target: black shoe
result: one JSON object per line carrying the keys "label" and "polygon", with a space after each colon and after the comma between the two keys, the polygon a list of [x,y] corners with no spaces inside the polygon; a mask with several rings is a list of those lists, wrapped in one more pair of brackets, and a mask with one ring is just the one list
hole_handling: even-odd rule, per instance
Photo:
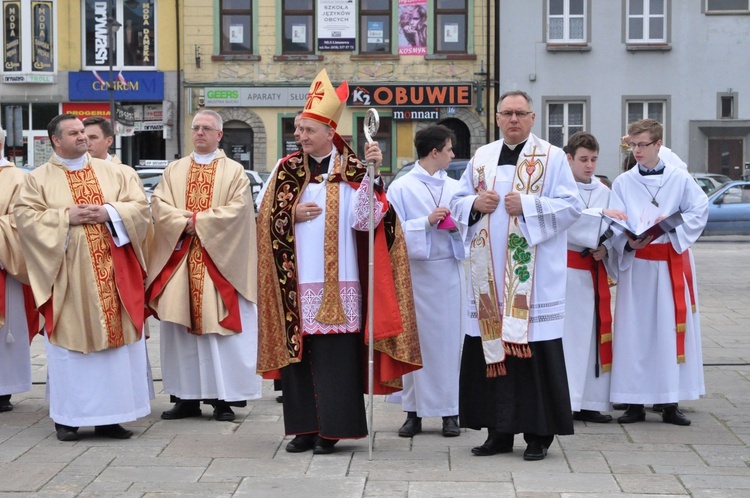
{"label": "black shoe", "polygon": [[598,411],[590,410],[583,410],[583,409],[577,412],[573,412],[573,420],[589,422],[596,423],[607,423],[613,420],[612,416],[607,414],[603,414]]}
{"label": "black shoe", "polygon": [[286,452],[297,453],[305,452],[311,449],[315,446],[317,435],[315,434],[304,434],[295,436],[286,446]]}
{"label": "black shoe", "polygon": [[55,423],[56,433],[57,439],[61,441],[67,441],[65,442],[76,441],[79,439],[78,431],[78,427],[74,427],[68,426],[61,424]]}
{"label": "black shoe", "polygon": [[277,403],[283,403],[283,395],[280,395],[275,398],[275,399]]}
{"label": "black shoe", "polygon": [[617,419],[617,423],[624,424],[634,423],[640,421],[644,421],[646,417],[644,405],[640,404],[630,404],[624,414]]}
{"label": "black shoe", "polygon": [[326,454],[332,454],[335,450],[334,446],[338,441],[338,439],[328,439],[322,438],[318,436],[315,440],[313,450],[313,454],[317,455]]}
{"label": "black shoe", "polygon": [[614,410],[627,410],[627,409],[629,405],[625,403],[615,403],[612,405]]}
{"label": "black shoe", "polygon": [[11,395],[2,395],[4,396],[0,396],[0,412],[6,412],[11,411],[13,410],[13,406],[11,402],[10,401]]}
{"label": "black shoe", "polygon": [[529,461],[537,461],[542,460],[546,457],[547,453],[547,448],[543,445],[541,441],[535,440],[529,442],[526,449],[523,455],[523,459]]}
{"label": "black shoe", "polygon": [[476,456],[489,456],[502,453],[509,453],[513,451],[513,443],[514,435],[512,434],[501,433],[494,430],[489,430],[489,435],[487,440],[482,445],[471,449],[471,453]]}
{"label": "black shoe", "polygon": [[408,412],[406,420],[400,429],[399,428],[398,435],[401,437],[413,437],[417,434],[422,433],[422,421],[420,417],[417,417],[415,412]]}
{"label": "black shoe", "polygon": [[448,417],[443,417],[442,434],[445,437],[455,437],[460,436],[460,428],[458,424],[458,416],[450,416]]}
{"label": "black shoe", "polygon": [[662,422],[680,426],[687,426],[691,425],[691,421],[684,415],[676,404],[672,405],[665,405],[663,409],[662,416]]}
{"label": "black shoe", "polygon": [[173,420],[194,417],[200,417],[202,414],[199,400],[181,400],[176,402],[172,409],[165,411],[161,414],[161,418],[167,420]]}
{"label": "black shoe", "polygon": [[661,404],[653,404],[652,407],[652,411],[658,413],[662,413],[665,407],[669,405],[667,404],[659,403]]}
{"label": "black shoe", "polygon": [[220,421],[234,421],[236,417],[235,418],[235,414],[231,408],[227,403],[219,401],[215,405],[213,415],[215,420]]}
{"label": "black shoe", "polygon": [[109,425],[95,426],[95,435],[99,437],[105,437],[115,439],[128,439],[132,437],[134,433],[118,424],[113,424]]}

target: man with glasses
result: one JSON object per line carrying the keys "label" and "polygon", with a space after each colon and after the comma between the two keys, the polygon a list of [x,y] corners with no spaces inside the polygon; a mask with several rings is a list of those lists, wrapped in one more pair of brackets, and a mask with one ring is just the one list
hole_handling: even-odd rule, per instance
{"label": "man with glasses", "polygon": [[461,179],[462,186],[451,204],[451,212],[458,223],[469,229],[467,235],[471,248],[470,330],[463,349],[460,395],[460,418],[462,426],[477,429],[487,426],[489,434],[485,444],[471,449],[474,455],[483,456],[512,452],[515,433],[523,433],[527,446],[523,456],[524,460],[543,460],[556,434],[573,434],[573,425],[562,343],[565,308],[567,259],[566,231],[580,216],[581,206],[575,182],[563,151],[531,133],[535,118],[530,97],[523,91],[511,91],[502,95],[497,110],[496,120],[504,138],[478,149]]}
{"label": "man with glasses", "polygon": [[242,165],[228,158],[219,146],[222,135],[222,118],[216,112],[206,110],[198,112],[192,123],[193,153],[169,165],[151,198],[155,232],[149,267],[148,304],[161,323],[161,361],[164,390],[173,396],[175,406],[160,416],[168,420],[202,416],[200,401],[214,406],[213,419],[230,422],[236,418],[231,406],[246,406],[246,400],[259,398],[261,394],[261,378],[256,374],[257,338],[257,263],[255,218],[250,184]]}
{"label": "man with glasses", "polygon": [[663,128],[656,120],[645,119],[629,124],[629,145],[637,162],[636,166],[619,176],[613,184],[610,208],[626,212],[630,227],[646,222],[650,225],[677,212],[681,212],[682,224],[662,235],[635,239],[625,233],[618,234],[612,241],[618,259],[619,273],[614,320],[613,359],[611,378],[611,400],[630,404],[624,414],[617,421],[621,423],[632,423],[645,420],[644,403],[662,404],[662,422],[687,427],[691,422],[678,407],[678,400],[695,399],[705,393],[698,316],[695,312],[697,290],[688,251],[701,234],[707,220],[707,198],[698,185],[685,170],[660,158]]}

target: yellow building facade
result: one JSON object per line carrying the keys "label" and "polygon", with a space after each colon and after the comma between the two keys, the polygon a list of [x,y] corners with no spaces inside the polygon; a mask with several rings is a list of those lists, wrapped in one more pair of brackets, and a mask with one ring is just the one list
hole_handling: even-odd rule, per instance
{"label": "yellow building facade", "polygon": [[[293,117],[303,106],[311,82],[324,67],[335,85],[348,80],[350,96],[337,130],[358,150],[363,148],[362,120],[367,108],[376,107],[381,117],[381,127],[377,137],[385,156],[382,174],[391,175],[403,164],[414,160],[413,135],[419,128],[438,123],[448,126],[457,134],[456,157],[470,157],[479,145],[486,143],[494,123],[494,113],[487,113],[489,65],[494,55],[489,50],[490,29],[494,13],[494,2],[490,0],[212,0],[184,0],[182,50],[185,111],[183,129],[189,131],[192,118],[201,108],[218,111],[226,121],[222,146],[229,156],[258,171],[270,171],[278,158],[296,150],[293,137]],[[190,152],[189,133],[185,133],[185,153]]]}
{"label": "yellow building facade", "polygon": [[112,101],[118,116],[117,154],[126,162],[136,164],[141,160],[164,160],[178,155],[182,136],[172,132],[174,125],[182,120],[180,99],[182,95],[178,51],[179,3],[151,0],[0,0],[3,62],[0,72],[0,121],[5,129],[12,128],[14,141],[6,145],[5,155],[18,164],[34,167],[46,162],[51,152],[46,126],[50,119],[59,113],[70,112],[80,117],[101,116],[109,119]]}

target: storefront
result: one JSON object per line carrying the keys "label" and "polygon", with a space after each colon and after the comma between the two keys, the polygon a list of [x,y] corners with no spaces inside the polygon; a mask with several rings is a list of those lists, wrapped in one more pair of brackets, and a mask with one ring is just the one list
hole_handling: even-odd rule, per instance
{"label": "storefront", "polygon": [[164,100],[164,73],[156,71],[120,71],[110,87],[109,74],[101,74],[95,71],[69,73],[69,103],[63,104],[63,108],[79,115],[85,114],[88,109],[96,109],[97,115],[110,119],[110,99],[114,98],[116,114],[116,152],[126,164],[137,164],[142,160],[162,160],[167,158],[165,140],[171,138],[172,115],[173,103]]}

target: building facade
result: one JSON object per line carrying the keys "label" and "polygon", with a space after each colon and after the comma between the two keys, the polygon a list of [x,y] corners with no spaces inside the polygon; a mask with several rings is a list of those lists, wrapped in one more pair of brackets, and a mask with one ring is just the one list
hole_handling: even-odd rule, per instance
{"label": "building facade", "polygon": [[532,2],[500,0],[498,46],[500,90],[521,89],[529,92],[535,102],[536,120],[533,132],[561,146],[573,132],[581,130],[591,131],[600,141],[599,171],[612,179],[619,173],[624,154],[619,142],[629,122],[646,117],[657,119],[665,126],[664,142],[687,162],[691,171],[722,173],[738,179],[750,168],[750,92],[748,37],[750,33],[750,2],[746,0],[543,0]]}
{"label": "building facade", "polygon": [[73,113],[82,118],[96,115],[110,119],[112,107],[117,115],[117,153],[127,164],[135,164],[142,160],[162,160],[178,155],[181,136],[171,130],[178,121],[180,91],[177,50],[178,3],[152,0],[1,0],[3,33],[2,46],[3,64],[0,70],[0,122],[10,132],[5,154],[17,163],[35,167],[46,162],[52,151],[45,127],[52,117],[63,112]]}
{"label": "building facade", "polygon": [[258,171],[270,171],[278,159],[297,149],[293,137],[293,118],[303,108],[310,83],[323,67],[335,85],[347,79],[351,93],[337,130],[359,151],[363,148],[362,120],[368,107],[379,110],[381,127],[376,137],[385,155],[382,174],[391,176],[403,163],[414,160],[413,136],[416,130],[429,124],[444,123],[457,133],[456,157],[468,157],[487,140],[488,131],[494,127],[494,113],[487,111],[487,83],[492,56],[487,42],[495,4],[492,0],[212,0],[185,0],[183,51],[186,109],[183,127],[188,131],[193,115],[202,108],[218,111],[225,119],[223,146],[229,156]]}

